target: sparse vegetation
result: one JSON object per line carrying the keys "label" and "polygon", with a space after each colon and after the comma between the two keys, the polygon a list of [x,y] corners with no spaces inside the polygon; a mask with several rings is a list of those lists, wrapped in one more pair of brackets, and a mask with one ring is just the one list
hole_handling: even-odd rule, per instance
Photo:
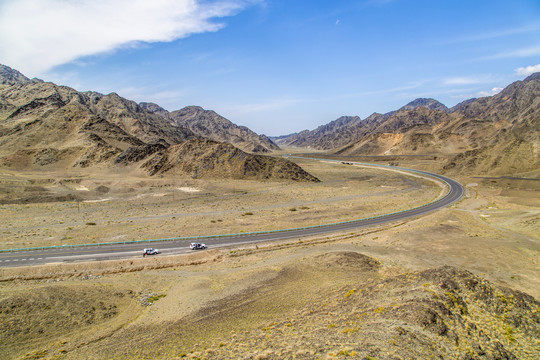
{"label": "sparse vegetation", "polygon": [[[1,341],[0,349],[21,358],[39,349],[47,349],[46,357],[90,358],[97,351],[106,358],[192,358],[221,359],[239,357],[324,359],[331,353],[337,358],[379,358],[386,352],[414,358],[458,358],[476,354],[475,344],[482,344],[482,350],[495,358],[503,356],[484,343],[479,331],[501,343],[502,349],[521,359],[533,359],[535,335],[530,330],[540,313],[538,303],[526,311],[530,299],[497,287],[500,280],[526,291],[534,292],[537,287],[535,255],[524,240],[518,245],[508,234],[525,228],[534,237],[536,222],[521,222],[538,201],[532,196],[515,197],[508,203],[490,201],[494,189],[477,186],[475,195],[457,206],[405,224],[314,239],[293,239],[274,244],[267,244],[188,255],[209,258],[189,260],[199,265],[189,266],[176,258],[151,258],[156,265],[145,270],[137,260],[119,265],[95,263],[92,274],[105,274],[100,278],[83,271],[86,264],[65,264],[24,273],[41,280],[25,282],[15,269],[1,273],[18,280],[0,288],[0,299],[8,299],[20,292],[47,285],[57,290],[63,285],[92,284],[113,293],[86,296],[91,305],[82,305],[81,310],[95,309],[95,322],[80,321],[76,331],[85,336],[84,345],[65,327],[58,326],[51,338],[68,342],[48,341],[47,326],[35,323],[32,328],[46,333],[29,333],[36,345],[31,348],[8,347],[10,342]],[[388,210],[396,202],[366,195],[378,190],[401,191],[408,183],[389,175],[364,182],[367,188],[354,188],[356,198],[350,202],[319,202],[304,213],[302,203],[312,204],[314,197],[328,198],[350,195],[351,189],[324,188],[324,184],[302,187],[278,185],[285,194],[273,191],[271,184],[259,185],[239,181],[235,194],[220,197],[219,184],[215,184],[213,196],[176,193],[174,203],[170,196],[155,197],[150,187],[138,187],[125,198],[114,202],[81,203],[80,214],[74,204],[6,204],[0,209],[9,221],[5,236],[6,242],[42,244],[48,240],[70,244],[93,237],[100,243],[103,239],[150,238],[195,234],[206,223],[205,231],[251,231],[266,226],[297,226],[297,220],[317,225],[326,216],[343,217]],[[411,272],[406,267],[427,269],[435,263],[468,264],[478,274],[488,274],[493,284],[465,273]],[[439,194],[439,189],[415,178],[422,190],[399,193],[411,204]],[[475,205],[485,199],[499,207],[490,211],[490,222],[479,222]],[[334,256],[342,251],[359,251],[379,257],[381,268],[360,257]],[[83,226],[98,213],[107,216],[108,226]],[[57,305],[51,304],[40,311],[46,324]],[[151,352],[146,336],[149,330],[160,350]],[[321,172],[336,181],[348,173]],[[70,297],[71,305],[84,304],[81,294]],[[413,339],[424,336],[432,342],[426,347]],[[520,221],[512,222],[508,209],[518,212]],[[152,185],[171,183],[168,179],[152,179]],[[287,349],[291,340],[302,342],[303,346]],[[459,338],[459,347],[440,332]],[[139,306],[143,294],[152,307]],[[359,169],[343,166],[352,177]],[[472,285],[487,286],[486,290],[470,290]],[[240,217],[249,210],[257,215],[251,218]],[[118,196],[118,189],[109,185],[111,195]],[[495,222],[506,230],[503,234],[493,226]],[[150,270],[154,289],[148,289],[149,279]],[[197,327],[204,328],[205,344]],[[6,312],[1,312],[2,323],[6,325]],[[315,260],[312,255],[319,252],[324,256]],[[376,344],[380,351],[369,347],[368,343]],[[369,337],[372,333],[380,334],[376,340]],[[491,297],[475,296],[491,292]],[[59,215],[65,224],[57,225]],[[319,171],[323,166],[310,164]],[[23,220],[32,230],[22,227]],[[468,234],[476,235],[473,243]],[[56,218],[45,217],[52,212]],[[170,221],[173,213],[178,220]],[[297,208],[294,215],[288,209]]]}

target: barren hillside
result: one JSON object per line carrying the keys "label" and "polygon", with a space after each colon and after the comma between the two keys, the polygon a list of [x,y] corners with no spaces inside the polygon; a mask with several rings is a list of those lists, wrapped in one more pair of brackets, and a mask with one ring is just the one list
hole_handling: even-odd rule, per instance
{"label": "barren hillside", "polygon": [[248,154],[230,144],[216,142],[209,140],[191,140],[171,147],[158,153],[142,165],[150,175],[167,173],[188,175],[194,178],[207,177],[245,179],[291,179],[295,181],[313,181],[318,182],[319,180],[305,171],[300,167],[292,162],[267,156]]}
{"label": "barren hillside", "polygon": [[[144,163],[150,174],[173,173],[172,168],[179,167],[176,172],[195,177],[224,176],[228,178],[312,180],[316,179],[289,161],[249,155],[229,144],[218,145],[211,141],[184,143],[191,140],[208,138],[231,143],[253,152],[267,152],[278,147],[269,140],[245,128],[237,126],[213,112],[205,111],[197,107],[191,107],[169,114],[155,104],[139,104],[121,97],[114,93],[105,95],[94,92],[79,92],[71,88],[35,79],[29,79],[17,71],[2,65],[0,69],[0,166],[18,170],[88,168],[98,166],[102,168],[129,167],[137,169]],[[211,162],[209,158],[220,158],[223,154],[214,152],[220,146],[242,160],[231,167],[232,160]],[[183,159],[173,156],[181,151]],[[167,163],[165,171],[161,163]]]}
{"label": "barren hillside", "polygon": [[510,174],[525,173],[540,168],[540,74],[534,74],[524,80],[512,83],[495,96],[467,100],[450,109],[433,99],[418,99],[406,105],[397,111],[384,114],[374,114],[364,120],[352,117],[344,117],[314,130],[277,138],[278,143],[284,145],[311,147],[335,152],[336,154],[357,156],[368,155],[441,155],[450,159],[441,170],[453,173],[482,174]]}
{"label": "barren hillside", "polygon": [[270,152],[280,148],[264,135],[259,135],[252,131],[247,127],[239,126],[235,124],[213,111],[207,110],[197,106],[190,106],[172,112],[168,112],[155,104],[147,103],[143,103],[140,105],[151,111],[169,119],[172,124],[188,128],[196,134],[204,138],[220,142],[230,143],[244,151],[258,153]]}

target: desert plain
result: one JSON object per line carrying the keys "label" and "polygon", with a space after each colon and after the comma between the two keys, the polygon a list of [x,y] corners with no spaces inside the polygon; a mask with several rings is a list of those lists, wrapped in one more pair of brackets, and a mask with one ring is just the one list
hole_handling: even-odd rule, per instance
{"label": "desert plain", "polygon": [[[536,359],[540,351],[539,308],[540,286],[540,181],[525,179],[452,175],[466,188],[466,196],[452,206],[418,218],[345,233],[208,250],[186,255],[143,257],[114,261],[56,264],[32,267],[0,267],[0,357],[8,359],[322,359],[503,358]],[[434,200],[444,192],[444,187],[427,179],[401,173],[340,163],[294,159],[301,167],[320,179],[320,183],[224,181],[174,177],[151,177],[135,172],[86,171],[72,172],[0,172],[1,249],[6,249],[236,233],[299,227],[357,219],[407,209]],[[439,160],[405,156],[392,162],[400,167],[440,171]],[[386,165],[388,159],[369,159]],[[345,162],[365,159],[343,158]]]}

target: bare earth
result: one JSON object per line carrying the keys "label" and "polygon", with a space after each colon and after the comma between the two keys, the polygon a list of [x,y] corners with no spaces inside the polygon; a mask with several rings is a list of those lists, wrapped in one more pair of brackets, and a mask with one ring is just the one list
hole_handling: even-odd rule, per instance
{"label": "bare earth", "polygon": [[[31,268],[0,268],[0,354],[9,359],[199,358],[204,359],[299,359],[504,358],[535,359],[540,349],[539,317],[540,277],[540,182],[458,178],[467,188],[467,196],[456,205],[421,218],[401,223],[328,236],[254,246],[205,251],[181,256],[140,258],[114,262],[62,264]],[[107,174],[16,174],[2,171],[0,175],[3,203],[0,207],[2,248],[25,247],[238,232],[309,225],[354,219],[405,209],[437,198],[442,188],[426,180],[380,170],[302,160],[298,164],[323,181],[318,184],[262,183],[237,181],[225,183],[188,179],[150,179],[127,173],[122,180]],[[398,165],[432,170],[437,164],[410,161]],[[41,203],[20,203],[22,198],[43,197]],[[66,196],[66,201],[51,202],[50,197]]]}

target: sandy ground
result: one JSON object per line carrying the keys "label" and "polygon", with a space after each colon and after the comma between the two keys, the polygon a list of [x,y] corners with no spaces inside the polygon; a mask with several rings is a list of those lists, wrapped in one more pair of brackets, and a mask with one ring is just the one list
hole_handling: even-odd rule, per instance
{"label": "sandy ground", "polygon": [[324,182],[315,184],[275,182],[233,181],[224,182],[186,179],[153,179],[128,176],[119,179],[109,174],[94,174],[65,178],[56,173],[15,175],[7,173],[0,174],[0,183],[11,191],[3,197],[19,198],[72,197],[76,200],[0,205],[0,217],[6,219],[1,231],[0,248],[23,248],[43,246],[94,243],[234,233],[291,228],[350,220],[396,211],[428,202],[436,198],[442,190],[431,182],[417,177],[375,169],[304,161],[303,165],[308,171],[318,174]]}
{"label": "sandy ground", "polygon": [[[279,355],[248,347],[248,340],[235,340],[278,324],[293,331],[294,324],[308,321],[310,304],[320,303],[324,315],[324,306],[357,288],[360,280],[367,283],[407,272],[449,265],[467,270],[496,284],[519,290],[540,298],[540,190],[536,184],[519,181],[458,178],[468,188],[466,197],[452,207],[403,223],[309,239],[208,251],[181,256],[143,258],[114,262],[52,265],[38,268],[0,269],[0,318],[6,329],[0,335],[0,351],[10,358],[61,358],[76,359],[125,357],[130,358],[218,358],[219,349],[234,348],[238,358],[284,358]],[[304,162],[304,168],[325,180],[320,184],[303,186],[275,183],[256,184],[245,182],[224,185],[211,182],[128,179],[134,191],[119,192],[111,179],[83,179],[76,186],[86,186],[85,195],[100,185],[113,189],[101,196],[117,200],[85,204],[77,213],[77,203],[5,204],[1,206],[2,218],[9,222],[2,235],[4,247],[50,244],[65,241],[82,241],[171,235],[181,229],[182,234],[191,234],[198,228],[192,223],[205,222],[205,230],[220,232],[249,231],[271,226],[293,226],[316,221],[360,217],[392,210],[401,202],[415,204],[438,196],[440,188],[416,178],[348,166]],[[377,271],[371,272],[348,267],[333,258],[338,251],[366,255],[381,263]],[[317,358],[308,353],[310,349],[325,348],[325,358],[351,358],[346,335],[335,352],[325,345],[301,340],[301,333],[293,333],[295,341],[306,346],[306,353],[289,357]],[[534,351],[523,344],[521,358],[534,358]],[[71,322],[55,320],[67,307]],[[337,311],[326,326],[341,326]],[[137,346],[150,347],[157,339],[160,345],[155,351],[142,350]],[[283,342],[279,347],[283,350],[291,345],[274,333]],[[329,267],[319,262],[321,257],[335,265]],[[107,223],[97,213],[106,213]],[[97,225],[84,225],[93,220]],[[32,322],[15,321],[27,318]],[[430,164],[420,164],[426,170]]]}

